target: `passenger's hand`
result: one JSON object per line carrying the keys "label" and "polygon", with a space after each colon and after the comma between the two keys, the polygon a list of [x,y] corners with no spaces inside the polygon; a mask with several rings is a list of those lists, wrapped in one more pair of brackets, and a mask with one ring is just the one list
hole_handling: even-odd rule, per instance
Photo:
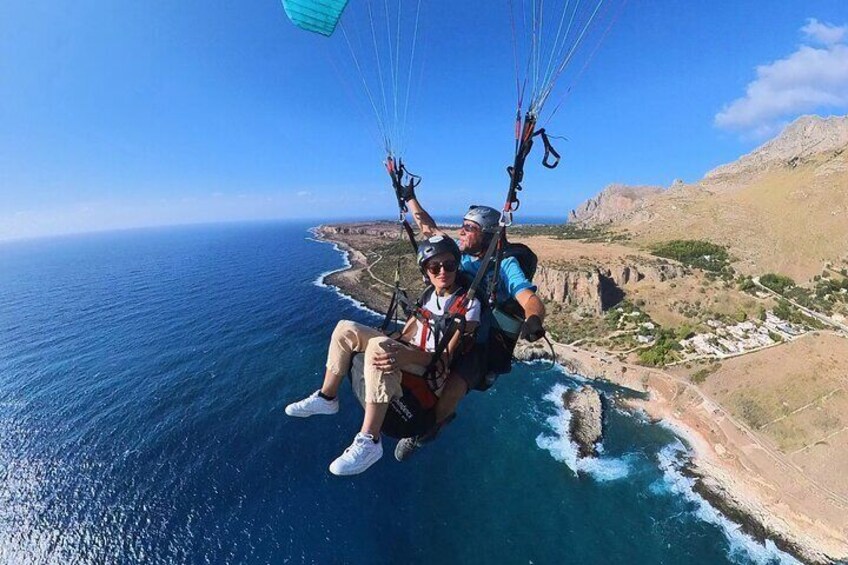
{"label": "passenger's hand", "polygon": [[532,315],[526,319],[521,331],[521,337],[530,342],[534,342],[544,337],[546,332],[542,325],[541,319],[536,315]]}
{"label": "passenger's hand", "polygon": [[374,359],[374,367],[384,372],[389,372],[400,368],[405,365],[411,364],[411,356],[413,352],[408,348],[399,343],[390,343],[385,346],[387,351],[375,354]]}

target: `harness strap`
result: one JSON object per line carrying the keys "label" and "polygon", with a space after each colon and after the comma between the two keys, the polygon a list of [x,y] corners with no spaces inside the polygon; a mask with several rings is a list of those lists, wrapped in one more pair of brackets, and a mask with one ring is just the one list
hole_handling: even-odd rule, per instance
{"label": "harness strap", "polygon": [[419,311],[420,318],[419,319],[423,318],[422,323],[422,331],[421,336],[418,347],[423,350],[426,350],[427,340],[429,336],[430,330],[430,321],[432,318],[432,314],[428,310],[421,308]]}
{"label": "harness strap", "polygon": [[[413,250],[413,254],[417,256],[418,247],[413,230],[406,217],[408,210],[406,203],[402,195],[404,188],[413,190],[421,183],[421,177],[409,172],[401,160],[395,158],[390,154],[385,161],[385,165],[393,186],[399,207],[399,221]],[[391,300],[380,329],[385,334],[393,320],[398,325],[397,311],[400,306],[407,319],[412,311],[409,298],[400,286],[400,257],[398,259],[395,277],[395,285]],[[405,188],[403,184],[405,177],[409,179]]]}
{"label": "harness strap", "polygon": [[492,307],[494,307],[497,301],[497,291],[500,280],[501,268],[505,247],[504,243],[506,239],[505,226],[500,229],[497,237],[496,252],[494,262],[494,267],[493,274],[489,282],[488,295],[489,302]]}
{"label": "harness strap", "polygon": [[468,290],[460,291],[450,297],[445,305],[444,314],[437,315],[421,306],[428,302],[434,290],[430,285],[422,294],[415,308],[414,315],[423,326],[421,338],[418,345],[420,349],[426,350],[427,339],[432,331],[436,345],[430,362],[421,377],[426,381],[431,390],[435,392],[439,387],[439,377],[446,369],[442,357],[454,335],[459,331],[464,332],[466,321],[464,316],[467,312],[467,304],[466,299]]}
{"label": "harness strap", "polygon": [[[414,233],[406,217],[408,210],[405,200],[403,196],[404,189],[414,190],[421,183],[421,177],[409,172],[402,160],[396,159],[389,154],[385,163],[387,171],[391,179],[392,183],[398,203],[400,222],[409,240],[415,254],[417,254],[418,247],[415,238]],[[404,178],[409,179],[404,185]]]}
{"label": "harness strap", "polygon": [[[540,136],[544,145],[545,152],[542,163],[547,168],[552,169],[556,168],[559,164],[561,157],[560,155],[552,145],[548,135],[546,132],[545,128],[542,128],[532,135],[536,136]],[[548,160],[553,156],[553,162]]]}
{"label": "harness strap", "polygon": [[415,237],[414,233],[411,226],[406,218],[404,214],[401,224],[405,232],[407,237],[415,252],[416,256],[418,247]]}
{"label": "harness strap", "polygon": [[445,372],[447,368],[442,360],[442,356],[446,350],[448,345],[457,331],[464,332],[466,321],[464,317],[450,316],[448,325],[446,330],[437,344],[432,358],[425,371],[424,377],[435,391],[438,386],[438,375]]}

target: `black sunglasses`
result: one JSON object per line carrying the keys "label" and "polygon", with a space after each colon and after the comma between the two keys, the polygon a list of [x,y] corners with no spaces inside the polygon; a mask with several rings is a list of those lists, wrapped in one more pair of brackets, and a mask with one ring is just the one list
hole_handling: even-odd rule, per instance
{"label": "black sunglasses", "polygon": [[436,275],[443,269],[449,273],[457,272],[458,264],[455,260],[449,260],[447,261],[440,262],[434,261],[428,262],[425,267],[427,271],[431,274]]}

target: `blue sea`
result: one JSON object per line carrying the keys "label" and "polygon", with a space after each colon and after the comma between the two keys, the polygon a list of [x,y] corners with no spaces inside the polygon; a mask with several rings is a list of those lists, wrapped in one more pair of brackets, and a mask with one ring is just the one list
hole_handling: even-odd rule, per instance
{"label": "blue sea", "polygon": [[793,561],[770,545],[752,541],[695,495],[679,470],[688,450],[667,429],[612,410],[601,457],[594,461],[578,460],[565,432],[569,416],[557,403],[564,388],[579,386],[581,378],[544,364],[520,365],[487,393],[472,393],[439,439],[403,464],[392,459],[393,440],[385,439],[386,455],[365,474],[351,478],[333,477],[326,466],[351,442],[363,413],[345,384],[339,415],[305,420],[286,418],[283,405],[315,390],[320,383],[329,335],[340,317],[375,324],[379,318],[322,283],[322,274],[344,267],[344,258],[333,246],[312,240],[307,223],[263,223],[135,230],[0,244],[0,564],[526,563],[772,563]]}

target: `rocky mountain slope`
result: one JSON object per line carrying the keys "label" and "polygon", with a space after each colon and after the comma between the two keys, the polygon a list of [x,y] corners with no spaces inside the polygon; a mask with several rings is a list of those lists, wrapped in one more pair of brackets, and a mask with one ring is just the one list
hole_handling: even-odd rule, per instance
{"label": "rocky mountain slope", "polygon": [[737,260],[733,266],[741,272],[755,274],[775,272],[787,275],[802,283],[819,273],[826,262],[840,264],[848,255],[848,116],[824,118],[805,116],[792,123],[776,138],[735,162],[716,168],[697,183],[689,185],[679,183],[664,191],[646,194],[609,222],[610,212],[584,217],[582,225],[608,225],[615,230],[628,230],[636,246],[649,246],[657,242],[672,239],[703,239],[728,246]]}
{"label": "rocky mountain slope", "polygon": [[[707,173],[703,181],[708,184],[729,181],[732,187],[744,175],[753,175],[774,168],[794,168],[809,162],[813,162],[823,155],[839,156],[848,146],[848,116],[832,116],[824,119],[814,116],[803,116],[791,124],[777,137],[736,161],[719,167]],[[836,168],[824,167],[823,174],[840,170],[844,172],[848,169],[839,166],[837,161]]]}
{"label": "rocky mountain slope", "polygon": [[639,209],[646,198],[660,193],[665,189],[657,186],[630,186],[619,184],[611,184],[595,197],[588,200],[569,213],[568,223],[582,225],[594,225],[610,223],[626,218]]}

